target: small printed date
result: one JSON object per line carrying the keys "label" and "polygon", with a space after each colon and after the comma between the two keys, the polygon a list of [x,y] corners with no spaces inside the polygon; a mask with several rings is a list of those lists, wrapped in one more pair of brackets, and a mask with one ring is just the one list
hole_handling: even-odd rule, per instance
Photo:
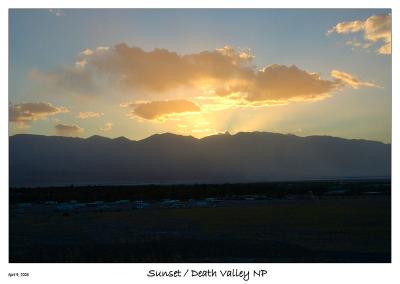
{"label": "small printed date", "polygon": [[17,277],[28,277],[31,275],[27,272],[16,272],[12,273],[8,273],[8,277],[12,278]]}

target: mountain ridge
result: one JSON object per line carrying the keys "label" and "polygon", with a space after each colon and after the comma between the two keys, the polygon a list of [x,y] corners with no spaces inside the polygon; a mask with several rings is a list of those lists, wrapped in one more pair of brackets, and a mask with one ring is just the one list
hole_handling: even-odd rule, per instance
{"label": "mountain ridge", "polygon": [[26,134],[10,136],[9,140],[10,186],[33,186],[83,184],[158,183],[192,183],[261,182],[277,180],[307,180],[356,177],[360,178],[379,177],[391,177],[391,144],[374,141],[323,136],[313,136],[303,137],[292,135],[267,132],[241,132],[233,135],[227,134],[214,135],[199,139],[191,136],[184,136],[169,133],[154,135],[142,140],[129,140],[123,137],[113,139],[100,136],[92,136],[88,138],[77,138],[57,136],[30,135]]}
{"label": "mountain ridge", "polygon": [[19,134],[9,135],[9,138],[23,136],[29,136],[52,137],[58,137],[75,139],[88,140],[94,140],[94,138],[98,139],[111,140],[115,141],[120,140],[135,142],[139,142],[154,137],[171,136],[192,138],[194,139],[201,140],[209,138],[209,137],[234,136],[246,134],[255,134],[253,133],[262,134],[273,134],[285,136],[291,136],[299,138],[330,138],[346,140],[353,141],[363,141],[381,143],[387,145],[391,145],[391,143],[386,143],[381,141],[358,138],[346,138],[337,136],[325,135],[318,135],[300,136],[293,134],[289,133],[285,133],[269,132],[261,131],[245,132],[241,131],[234,134],[226,133],[220,133],[207,136],[201,138],[197,138],[191,135],[184,135],[167,132],[163,133],[159,133],[153,134],[149,136],[138,140],[130,139],[124,136],[121,136],[114,138],[103,136],[96,134],[85,138],[79,137],[75,137],[55,135],[31,134]]}

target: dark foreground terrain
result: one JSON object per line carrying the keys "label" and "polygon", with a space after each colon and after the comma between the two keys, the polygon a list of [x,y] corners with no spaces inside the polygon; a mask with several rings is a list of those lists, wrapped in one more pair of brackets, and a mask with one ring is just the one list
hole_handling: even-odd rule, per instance
{"label": "dark foreground terrain", "polygon": [[[205,185],[194,188],[185,186],[186,192],[178,187],[170,188],[153,186],[147,199],[142,187],[120,188],[122,197],[118,198],[118,194],[108,195],[110,188],[82,188],[10,189],[10,262],[391,262],[391,224],[390,181],[358,182],[282,183],[250,185],[221,185],[217,186]],[[188,191],[197,198],[189,198]],[[169,193],[172,197],[168,199],[163,195]],[[77,195],[76,191],[81,191],[83,195]],[[247,187],[247,191],[240,190]]]}

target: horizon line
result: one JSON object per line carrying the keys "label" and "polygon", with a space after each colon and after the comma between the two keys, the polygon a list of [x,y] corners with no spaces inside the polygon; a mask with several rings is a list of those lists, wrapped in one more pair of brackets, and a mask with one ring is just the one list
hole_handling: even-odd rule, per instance
{"label": "horizon line", "polygon": [[228,131],[218,133],[198,138],[191,135],[186,135],[169,132],[157,133],[152,134],[144,138],[136,140],[129,138],[125,136],[120,136],[113,138],[96,134],[87,137],[73,136],[51,135],[41,134],[25,133],[21,133],[10,135],[8,137],[23,136],[34,136],[55,137],[59,137],[66,138],[87,140],[96,137],[98,137],[111,140],[124,139],[128,140],[132,142],[138,142],[143,141],[155,136],[168,135],[183,137],[192,138],[196,140],[202,140],[210,137],[219,136],[235,136],[239,134],[252,134],[256,133],[267,134],[272,134],[286,136],[292,136],[300,138],[321,137],[337,138],[340,139],[356,141],[364,141],[375,142],[389,145],[393,144],[391,142],[387,142],[376,140],[372,140],[361,138],[348,138],[337,136],[316,134],[312,135],[305,136],[301,136],[291,133],[284,133],[265,131],[240,131],[232,134]]}

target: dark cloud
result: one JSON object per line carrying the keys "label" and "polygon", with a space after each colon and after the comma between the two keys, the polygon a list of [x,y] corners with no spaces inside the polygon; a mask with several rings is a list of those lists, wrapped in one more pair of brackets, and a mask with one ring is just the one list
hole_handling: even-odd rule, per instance
{"label": "dark cloud", "polygon": [[168,101],[155,101],[144,103],[133,104],[129,105],[135,109],[129,114],[133,115],[138,116],[142,118],[151,120],[155,119],[159,119],[164,117],[167,115],[182,113],[191,112],[196,112],[200,111],[200,107],[192,102],[185,100],[170,100]]}
{"label": "dark cloud", "polygon": [[248,85],[247,98],[250,101],[290,100],[294,98],[303,99],[314,99],[320,96],[323,96],[338,89],[339,85],[337,81],[333,80],[325,80],[321,79],[319,74],[305,71],[293,65],[289,66],[274,64],[266,67],[256,73],[253,83]]}
{"label": "dark cloud", "polygon": [[33,121],[40,120],[44,120],[48,118],[48,116],[54,115],[59,113],[68,112],[68,109],[63,107],[56,107],[49,103],[43,102],[37,103],[29,103],[9,104],[9,122],[17,123],[25,125]]}
{"label": "dark cloud", "polygon": [[55,131],[57,135],[62,136],[80,136],[84,131],[84,129],[74,124],[57,124],[55,127]]}

